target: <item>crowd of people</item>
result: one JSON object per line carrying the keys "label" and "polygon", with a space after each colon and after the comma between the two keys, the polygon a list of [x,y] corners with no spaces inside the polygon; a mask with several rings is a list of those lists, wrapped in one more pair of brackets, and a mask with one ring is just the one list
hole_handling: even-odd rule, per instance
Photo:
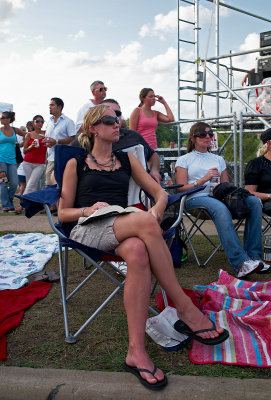
{"label": "crowd of people", "polygon": [[[63,113],[64,102],[60,98],[52,97],[49,107],[51,116],[45,130],[43,116],[38,114],[21,129],[12,127],[15,117],[13,112],[3,112],[1,116],[0,145],[0,170],[6,173],[9,182],[1,183],[1,193],[2,211],[22,213],[22,206],[15,210],[13,199],[19,181],[19,193],[29,193],[38,189],[41,178],[45,171],[45,185],[54,184],[54,149],[57,144],[66,144],[83,147],[85,154],[69,160],[65,169],[58,211],[59,220],[63,223],[72,223],[71,239],[107,251],[113,251],[127,263],[127,272],[124,293],[124,302],[128,320],[129,346],[124,365],[125,370],[137,376],[141,383],[151,389],[160,389],[167,385],[167,379],[161,370],[154,366],[145,349],[144,340],[152,272],[174,302],[180,322],[174,326],[180,333],[188,332],[194,339],[210,345],[218,344],[227,339],[228,332],[205,317],[182,290],[176,278],[170,253],[161,235],[160,225],[167,202],[167,195],[160,185],[160,161],[157,152],[156,129],[159,122],[173,122],[174,117],[170,108],[162,96],[155,95],[153,89],[145,88],[140,91],[140,105],[132,112],[128,129],[118,101],[105,98],[107,89],[102,81],[94,81],[90,87],[93,98],[80,108],[75,123]],[[188,197],[186,209],[206,208],[214,222],[223,247],[236,276],[241,279],[252,273],[267,271],[270,267],[262,261],[262,201],[264,205],[264,212],[271,212],[270,164],[271,160],[271,128],[264,132],[261,137],[263,145],[258,158],[250,162],[245,173],[246,187],[251,194],[245,198],[250,212],[245,224],[244,247],[240,243],[232,222],[232,216],[224,204],[210,195],[211,191],[210,182],[213,177],[219,177],[220,182],[229,182],[225,160],[209,151],[213,134],[211,126],[201,121],[191,126],[186,155],[179,157],[176,163],[176,183],[182,184],[180,192],[205,184],[205,189]],[[149,210],[98,219],[84,225],[82,221],[98,209],[112,205],[127,206],[128,185],[131,175],[137,184],[150,193],[157,202]],[[136,143],[143,144],[149,170],[148,174],[135,157],[120,150]],[[15,147],[16,141],[20,142],[23,157],[23,169],[17,167]],[[152,109],[156,100],[164,106],[165,114]]]}
{"label": "crowd of people", "polygon": [[[11,211],[20,214],[24,211],[20,205],[15,210],[13,198],[19,184],[18,194],[29,193],[35,191],[39,188],[56,183],[54,179],[54,145],[59,144],[69,144],[75,141],[75,145],[79,144],[75,140],[82,132],[82,125],[84,116],[89,109],[103,102],[113,108],[120,122],[121,134],[120,143],[123,147],[135,142],[143,144],[149,166],[151,176],[160,183],[160,163],[158,155],[154,151],[157,147],[156,135],[157,121],[166,122],[175,121],[171,110],[162,96],[155,95],[152,89],[142,89],[140,93],[140,109],[142,108],[141,116],[137,122],[141,124],[133,130],[136,120],[133,112],[130,119],[132,123],[128,130],[118,102],[113,99],[105,99],[107,89],[102,81],[96,80],[89,86],[93,97],[79,109],[75,123],[63,113],[64,103],[62,99],[55,97],[51,98],[49,106],[50,118],[44,130],[44,117],[36,114],[32,120],[27,122],[26,127],[16,128],[10,125],[15,122],[15,112],[7,111],[2,113],[0,137],[0,171],[6,174],[8,182],[1,184],[1,197],[2,211],[7,212]],[[156,100],[164,105],[166,111],[166,115],[160,112],[151,110]],[[18,165],[16,159],[15,144],[19,144],[24,161]]]}

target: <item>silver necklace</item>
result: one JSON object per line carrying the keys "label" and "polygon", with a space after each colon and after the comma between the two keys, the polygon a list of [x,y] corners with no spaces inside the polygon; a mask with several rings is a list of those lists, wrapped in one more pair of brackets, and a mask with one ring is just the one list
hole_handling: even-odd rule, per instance
{"label": "silver necklace", "polygon": [[89,153],[91,159],[96,165],[102,169],[105,168],[110,168],[110,171],[112,171],[116,163],[116,158],[112,152],[109,160],[108,160],[104,163],[99,163],[93,155],[92,153]]}

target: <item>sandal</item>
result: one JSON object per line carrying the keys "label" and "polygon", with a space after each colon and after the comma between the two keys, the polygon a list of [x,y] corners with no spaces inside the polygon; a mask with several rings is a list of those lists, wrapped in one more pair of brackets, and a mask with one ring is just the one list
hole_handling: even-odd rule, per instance
{"label": "sandal", "polygon": [[40,272],[34,275],[33,276],[34,279],[32,280],[37,281],[48,282],[53,283],[59,281],[60,277],[58,274],[53,271],[43,271],[45,272]]}
{"label": "sandal", "polygon": [[18,215],[23,213],[23,207],[19,207],[15,209],[14,212],[14,213]]}

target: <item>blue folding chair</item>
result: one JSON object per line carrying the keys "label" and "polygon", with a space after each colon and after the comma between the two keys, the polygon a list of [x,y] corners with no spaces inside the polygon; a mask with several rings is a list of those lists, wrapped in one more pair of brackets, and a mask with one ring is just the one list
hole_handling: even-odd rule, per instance
{"label": "blue folding chair", "polygon": [[[30,218],[40,211],[45,208],[52,230],[58,235],[59,253],[60,282],[61,286],[61,300],[63,308],[65,331],[65,341],[69,343],[75,343],[79,335],[103,309],[120,290],[124,287],[125,279],[125,274],[118,270],[110,261],[124,261],[112,253],[103,251],[83,245],[70,239],[71,224],[54,223],[50,210],[51,206],[57,203],[61,193],[62,179],[65,167],[68,160],[80,154],[85,154],[85,151],[81,148],[64,145],[57,145],[55,151],[55,178],[58,184],[50,186],[42,190],[17,197],[20,198],[20,204],[24,207],[26,217]],[[105,299],[102,303],[79,328],[74,334],[70,333],[68,310],[68,301],[99,271],[115,284],[115,288]],[[67,294],[68,284],[68,266],[69,262],[68,251],[69,247],[74,250],[90,263],[94,267],[88,275],[71,293]],[[177,219],[170,229],[164,235],[165,240],[169,243],[174,238],[175,228],[181,221],[186,197],[192,193],[203,189],[203,187],[199,187],[188,191],[171,196],[169,196],[168,207],[175,203],[180,202],[179,214]],[[156,315],[159,313],[150,306],[149,311]],[[166,296],[163,290],[165,305],[167,302]],[[110,267],[110,272],[105,268],[105,264]],[[118,271],[118,274],[113,273]]]}

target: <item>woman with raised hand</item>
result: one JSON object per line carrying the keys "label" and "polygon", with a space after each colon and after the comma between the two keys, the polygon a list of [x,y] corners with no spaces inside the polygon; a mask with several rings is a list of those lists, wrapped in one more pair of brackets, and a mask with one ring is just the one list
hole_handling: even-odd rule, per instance
{"label": "woman with raised hand", "polygon": [[[165,123],[172,122],[174,121],[174,117],[172,111],[163,97],[155,94],[151,88],[143,88],[140,92],[139,96],[140,100],[140,103],[138,107],[134,109],[130,117],[129,124],[129,128],[136,131],[140,133],[143,137],[153,149],[157,149],[157,145],[156,130],[158,125],[158,121]],[[155,105],[156,101],[160,102],[165,107],[166,115],[158,111],[152,110],[152,107]]]}
{"label": "woman with raised hand", "polygon": [[[105,105],[99,105],[90,109],[85,115],[83,126],[84,131],[79,135],[79,144],[85,149],[86,153],[69,160],[64,171],[58,216],[61,223],[74,223],[70,238],[81,243],[106,251],[113,251],[127,262],[127,272],[124,293],[124,303],[127,315],[129,338],[129,346],[124,365],[125,370],[134,374],[143,385],[151,389],[160,389],[167,385],[167,379],[161,370],[156,368],[147,353],[144,344],[145,330],[151,287],[151,273],[153,273],[175,304],[178,316],[194,338],[208,344],[213,344],[225,340],[228,336],[228,332],[216,326],[195,307],[189,297],[185,295],[176,278],[170,253],[167,246],[162,237],[159,223],[162,218],[167,202],[167,194],[154,179],[149,176],[139,162],[132,154],[119,151],[112,151],[112,143],[118,141],[119,135],[119,121],[114,111]],[[79,225],[83,220],[92,214],[98,209],[112,205],[127,206],[128,186],[131,175],[140,187],[146,190],[154,197],[156,204],[147,212],[143,211],[97,219],[87,225]]]}
{"label": "woman with raised hand", "polygon": [[13,201],[14,197],[18,184],[17,166],[15,145],[16,143],[16,134],[23,136],[27,133],[17,128],[10,126],[15,120],[15,113],[10,111],[2,112],[0,119],[2,124],[0,128],[0,172],[4,172],[6,174],[8,181],[7,183],[1,183],[0,187],[1,193],[2,212],[14,211],[14,205]]}

